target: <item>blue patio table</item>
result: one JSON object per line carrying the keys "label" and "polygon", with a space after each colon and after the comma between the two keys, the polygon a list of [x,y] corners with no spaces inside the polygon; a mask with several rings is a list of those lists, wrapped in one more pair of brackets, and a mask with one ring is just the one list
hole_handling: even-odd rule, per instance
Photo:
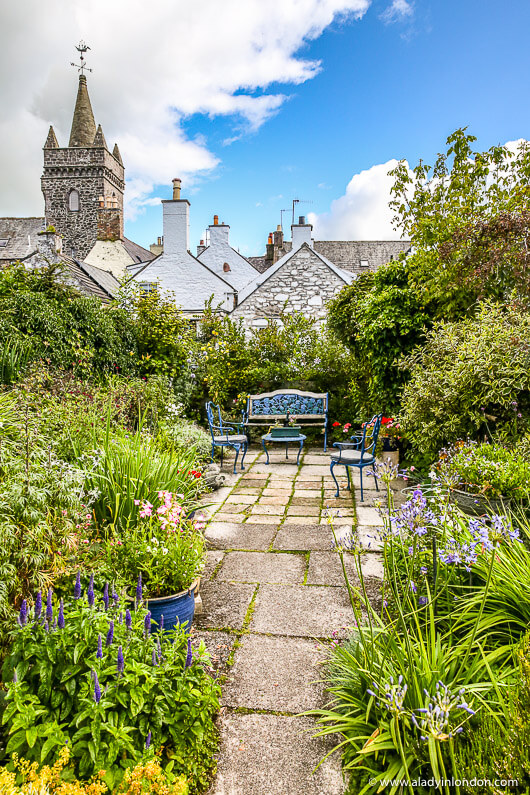
{"label": "blue patio table", "polygon": [[267,434],[262,436],[262,446],[265,451],[267,459],[266,464],[269,464],[269,454],[266,446],[267,442],[274,442],[285,443],[286,447],[286,459],[288,459],[288,447],[289,443],[299,443],[299,449],[297,459],[297,465],[299,464],[299,460],[306,437],[304,434],[298,434],[288,437],[273,437],[271,433]]}

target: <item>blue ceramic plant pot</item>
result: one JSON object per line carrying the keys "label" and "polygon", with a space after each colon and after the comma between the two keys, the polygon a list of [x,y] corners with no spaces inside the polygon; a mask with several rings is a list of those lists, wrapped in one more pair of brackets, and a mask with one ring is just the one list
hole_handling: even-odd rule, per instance
{"label": "blue ceramic plant pot", "polygon": [[169,630],[173,629],[179,624],[183,626],[186,625],[186,631],[190,632],[195,610],[195,591],[198,585],[196,580],[188,589],[171,596],[149,599],[147,601],[147,608],[151,613],[152,620],[155,621],[158,627],[153,626],[152,630],[157,631],[163,615],[164,619],[164,629]]}

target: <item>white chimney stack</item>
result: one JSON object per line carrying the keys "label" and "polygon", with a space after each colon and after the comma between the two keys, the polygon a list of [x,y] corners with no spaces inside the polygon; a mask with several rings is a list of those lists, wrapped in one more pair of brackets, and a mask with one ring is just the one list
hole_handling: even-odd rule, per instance
{"label": "white chimney stack", "polygon": [[313,249],[312,231],[314,227],[310,224],[306,224],[305,216],[300,216],[298,224],[294,224],[291,226],[292,236],[292,250],[294,251],[301,247],[305,243]]}
{"label": "white chimney stack", "polygon": [[188,200],[180,198],[180,178],[173,180],[173,199],[169,200],[163,200],[163,221],[164,251],[169,255],[177,255],[186,253],[189,249],[189,210],[190,204]]}

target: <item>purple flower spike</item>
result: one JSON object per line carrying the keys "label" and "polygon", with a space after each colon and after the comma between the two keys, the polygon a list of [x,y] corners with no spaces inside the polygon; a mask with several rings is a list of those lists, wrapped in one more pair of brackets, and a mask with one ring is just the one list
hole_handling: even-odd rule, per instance
{"label": "purple flower spike", "polygon": [[109,586],[108,582],[106,582],[103,593],[103,600],[105,608],[105,610],[108,610],[109,604]]}
{"label": "purple flower spike", "polygon": [[138,576],[138,578],[136,590],[136,600],[138,604],[141,602],[142,598],[142,577],[141,572]]}
{"label": "purple flower spike", "polygon": [[110,621],[109,623],[109,627],[106,638],[106,645],[107,647],[111,645],[113,641],[114,631],[114,621]]}
{"label": "purple flower spike", "polygon": [[94,576],[93,574],[91,575],[87,594],[87,600],[90,607],[93,607],[95,601],[94,588]]}
{"label": "purple flower spike", "polygon": [[150,633],[151,627],[151,613],[149,610],[144,619],[144,633],[147,637]]}
{"label": "purple flower spike", "polygon": [[145,745],[146,750],[148,750],[151,744],[152,734],[152,733],[150,730],[146,738]]}
{"label": "purple flower spike", "polygon": [[113,585],[112,594],[112,598],[116,606],[118,604],[119,600],[119,596],[117,592],[115,590]]}
{"label": "purple flower spike", "polygon": [[28,600],[24,599],[21,606],[18,618],[18,622],[20,626],[24,626],[26,624],[28,611],[27,608],[27,601]]}
{"label": "purple flower spike", "polygon": [[153,666],[157,666],[158,664],[157,654],[156,649],[153,649],[152,654],[152,664]]}
{"label": "purple flower spike", "polygon": [[98,636],[98,646],[97,650],[96,657],[100,659],[103,658],[102,639],[102,637],[101,632]]}
{"label": "purple flower spike", "polygon": [[191,641],[188,637],[187,654],[185,664],[185,668],[189,668],[191,666],[193,659]]}
{"label": "purple flower spike", "polygon": [[81,584],[81,580],[80,571],[78,571],[76,576],[76,580],[74,590],[74,599],[79,599],[81,596],[82,591]]}
{"label": "purple flower spike", "polygon": [[160,622],[160,631],[162,632],[164,629],[164,614],[162,614]]}
{"label": "purple flower spike", "polygon": [[118,648],[117,661],[117,670],[119,674],[123,673],[124,669],[124,660],[122,648],[121,644]]}
{"label": "purple flower spike", "polygon": [[53,617],[52,594],[52,590],[50,587],[47,594],[46,619],[49,624]]}
{"label": "purple flower spike", "polygon": [[64,607],[64,603],[62,598],[61,597],[57,624],[60,630],[65,629]]}
{"label": "purple flower spike", "polygon": [[40,617],[42,610],[42,594],[39,590],[35,598],[34,613],[34,620],[37,621]]}
{"label": "purple flower spike", "polygon": [[94,670],[93,679],[94,677],[94,700],[97,704],[100,702],[101,698],[101,690],[97,674]]}
{"label": "purple flower spike", "polygon": [[131,613],[129,609],[127,609],[125,615],[125,620],[126,628],[130,630],[132,627],[132,618]]}

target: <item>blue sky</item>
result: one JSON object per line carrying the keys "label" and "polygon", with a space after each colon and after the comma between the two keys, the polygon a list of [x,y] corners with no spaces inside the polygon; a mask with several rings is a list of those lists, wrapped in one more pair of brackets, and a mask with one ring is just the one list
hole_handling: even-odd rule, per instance
{"label": "blue sky", "polygon": [[[353,174],[394,158],[405,158],[413,166],[421,156],[430,163],[452,129],[468,125],[480,149],[529,135],[529,109],[528,101],[530,4],[523,0],[501,3],[485,0],[415,1],[410,14],[386,23],[381,17],[390,3],[374,2],[361,20],[337,21],[300,52],[305,57],[320,60],[323,68],[315,78],[295,87],[277,86],[291,97],[260,129],[227,146],[222,143],[234,134],[234,120],[194,115],[183,124],[188,135],[202,135],[221,163],[193,189],[182,192],[191,199],[191,239],[196,244],[214,213],[231,226],[231,243],[255,254],[265,249],[266,236],[280,221],[280,209],[290,207],[293,197],[312,201],[300,206],[299,213],[326,213],[332,200],[342,196]],[[146,245],[161,232],[161,208],[153,206],[126,227],[128,235]]]}
{"label": "blue sky", "polygon": [[[280,209],[290,208],[293,197],[308,200],[296,214],[311,214],[317,239],[386,238],[393,235],[387,206],[390,181],[386,175],[396,159],[405,158],[412,167],[421,156],[430,163],[455,128],[466,125],[477,138],[477,149],[530,136],[528,100],[530,7],[528,0],[315,0],[161,0],[140,0],[72,0],[66,7],[63,0],[29,1],[33,9],[29,18],[24,4],[4,4],[0,13],[0,69],[10,77],[0,85],[0,100],[11,112],[0,123],[0,215],[40,215],[43,211],[39,182],[42,166],[42,145],[51,122],[61,143],[66,143],[76,91],[73,45],[82,37],[91,45],[89,87],[97,122],[101,122],[110,148],[118,140],[128,176],[126,235],[148,247],[162,232],[161,198],[170,198],[172,177],[183,177],[183,195],[191,200],[191,242],[192,251],[215,214],[231,226],[231,243],[247,254],[263,253],[267,235],[280,222]],[[284,214],[287,229],[291,213]]]}

